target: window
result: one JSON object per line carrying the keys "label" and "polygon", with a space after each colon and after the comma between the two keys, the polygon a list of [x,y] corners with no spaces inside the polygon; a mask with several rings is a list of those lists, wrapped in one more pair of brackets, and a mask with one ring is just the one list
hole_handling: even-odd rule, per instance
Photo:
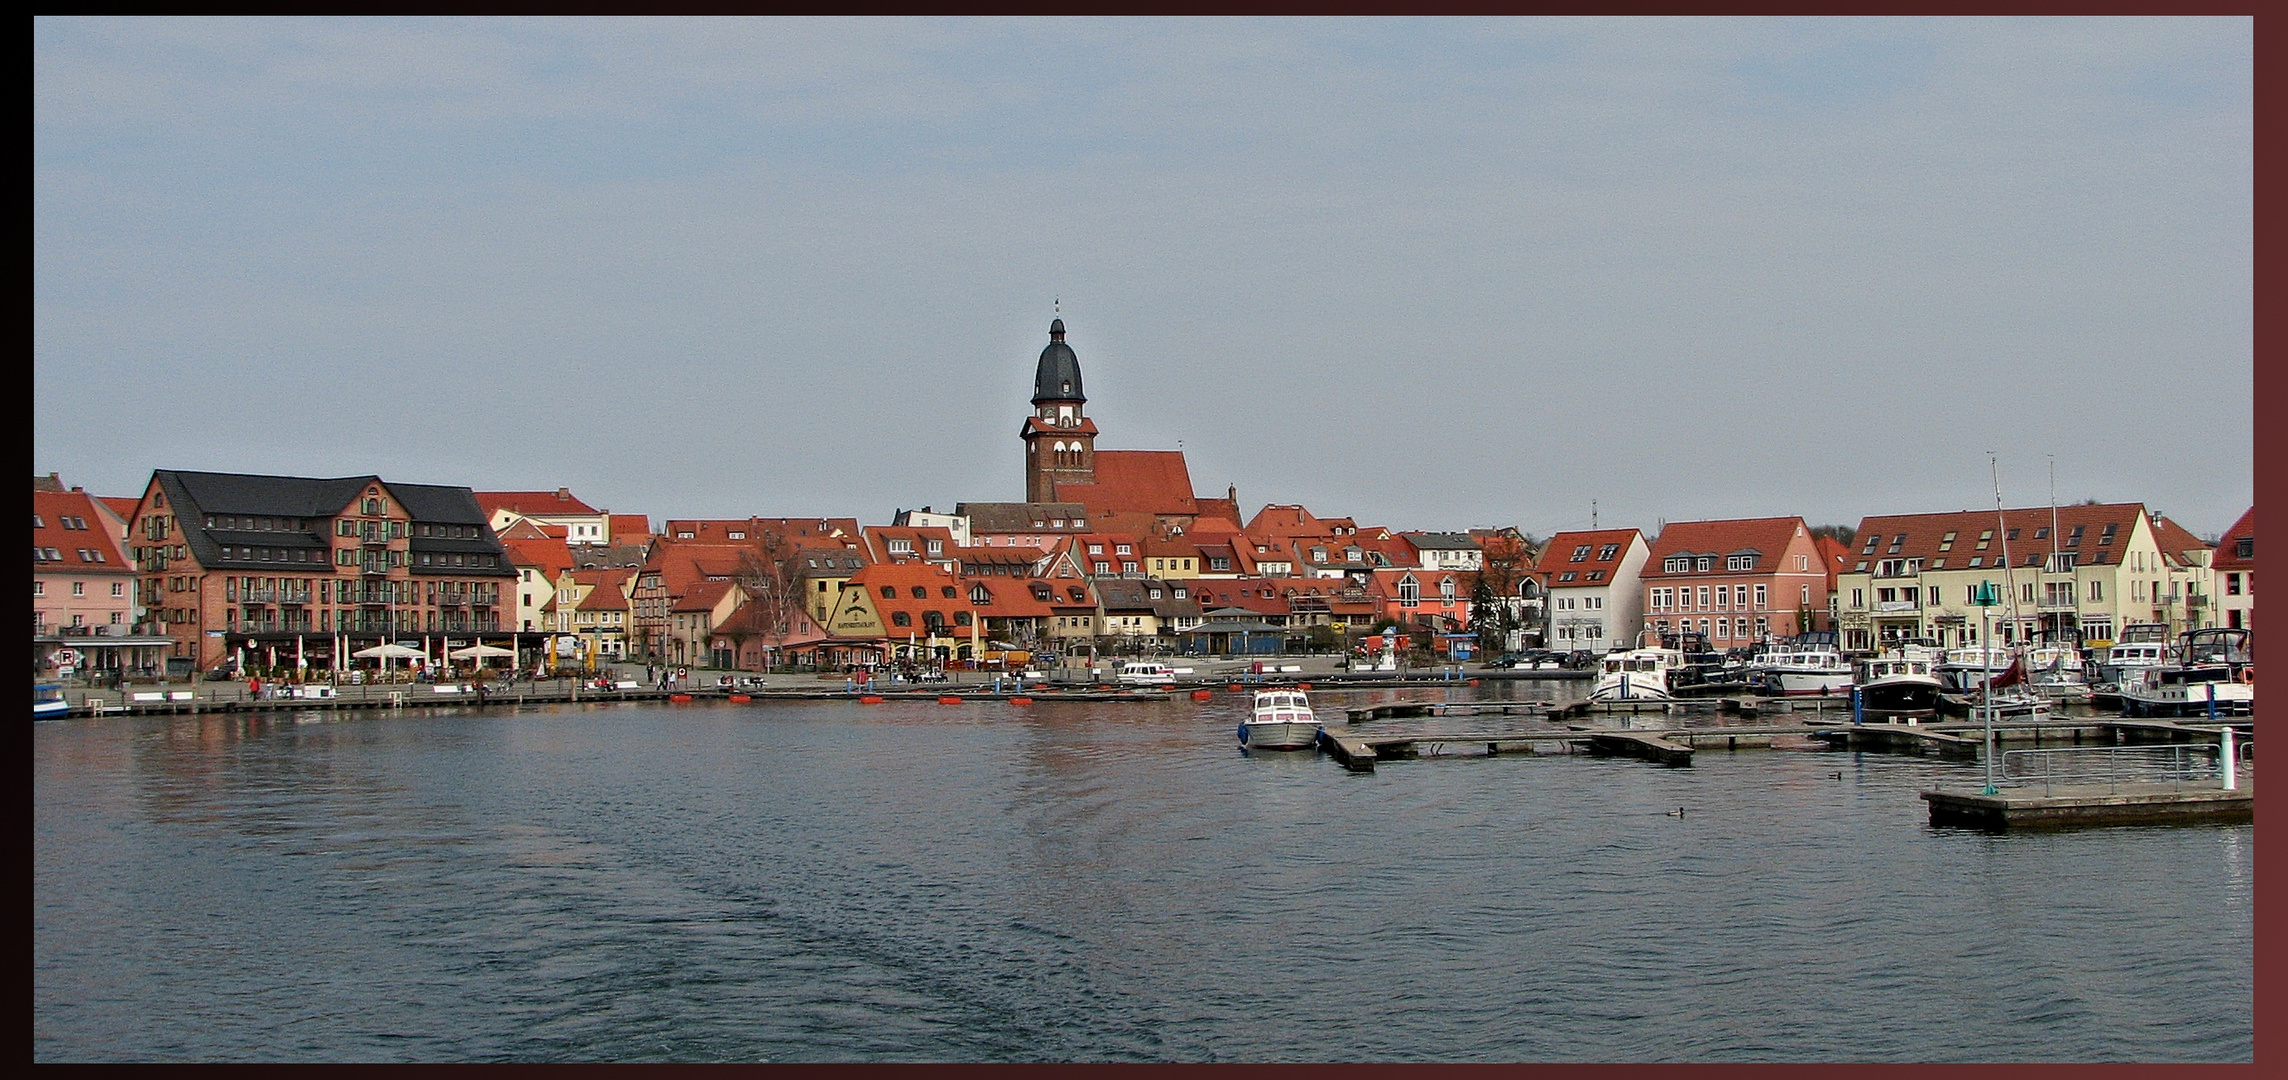
{"label": "window", "polygon": [[2088,582],[2088,596],[2091,602],[2101,602],[2103,598],[2102,580],[2094,579]]}
{"label": "window", "polygon": [[1597,561],[1609,561],[1617,556],[1620,545],[1615,543],[1611,543],[1601,546],[1596,556]]}
{"label": "window", "polygon": [[909,613],[904,611],[895,611],[892,616],[893,625],[900,627],[909,627],[913,624]]}
{"label": "window", "polygon": [[1752,555],[1734,555],[1726,557],[1726,571],[1747,571],[1753,569],[1757,558]]}
{"label": "window", "polygon": [[1714,561],[1714,556],[1701,556],[1696,561],[1696,569],[1700,572],[1707,572],[1713,569]]}
{"label": "window", "polygon": [[2234,596],[2243,595],[2242,584],[2242,577],[2240,573],[2235,572],[2226,574],[2226,585],[2225,594]]}
{"label": "window", "polygon": [[2235,539],[2235,557],[2243,559],[2253,559],[2253,537],[2248,537]]}
{"label": "window", "polygon": [[917,585],[911,587],[911,594],[913,599],[927,599],[928,595],[926,587]]}
{"label": "window", "polygon": [[71,586],[71,595],[75,597],[81,597],[85,595],[84,582],[74,581]]}
{"label": "window", "polygon": [[895,598],[897,594],[894,586],[881,586],[881,593],[884,598]]}
{"label": "window", "polygon": [[1663,571],[1670,573],[1679,573],[1689,571],[1691,563],[1690,557],[1672,557],[1664,560]]}
{"label": "window", "polygon": [[1592,545],[1580,545],[1575,548],[1571,554],[1568,561],[1573,562],[1579,562],[1586,561],[1592,549]]}

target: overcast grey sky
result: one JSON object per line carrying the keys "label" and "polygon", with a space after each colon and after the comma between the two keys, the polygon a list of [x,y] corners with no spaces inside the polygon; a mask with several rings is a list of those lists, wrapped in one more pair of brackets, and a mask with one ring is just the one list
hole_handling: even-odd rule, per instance
{"label": "overcast grey sky", "polygon": [[894,507],[1023,498],[1018,430],[1055,297],[1083,367],[1103,448],[1185,449],[1197,487],[1405,528],[1568,528],[1697,518],[1802,514],[1816,522],[1992,505],[1986,451],[1999,451],[2008,502],[2043,503],[2054,453],[2059,499],[2145,500],[2203,535],[2225,529],[2252,500],[2252,21],[2229,19],[1870,20],[34,21],[34,467],[103,494],[135,494],[153,467],[344,475],[500,489],[570,488],[597,506],[654,517],[839,514],[882,523]]}

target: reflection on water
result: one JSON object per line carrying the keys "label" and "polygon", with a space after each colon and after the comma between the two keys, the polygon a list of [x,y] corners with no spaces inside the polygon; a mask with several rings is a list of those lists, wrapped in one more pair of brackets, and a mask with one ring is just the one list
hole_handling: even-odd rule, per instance
{"label": "reflection on water", "polygon": [[[1817,751],[1702,752],[1690,770],[1561,755],[1404,762],[1352,775],[1314,752],[1245,754],[1233,735],[1245,697],[1221,693],[1205,704],[586,706],[516,712],[76,721],[35,729],[34,1050],[38,1060],[2248,1060],[2252,1047],[2253,826],[1995,835],[1929,828],[1917,789],[1970,779],[1976,765]],[[1323,710],[1388,701],[1555,698],[1576,683],[1314,693]],[[1535,717],[1438,717],[1472,731]]]}

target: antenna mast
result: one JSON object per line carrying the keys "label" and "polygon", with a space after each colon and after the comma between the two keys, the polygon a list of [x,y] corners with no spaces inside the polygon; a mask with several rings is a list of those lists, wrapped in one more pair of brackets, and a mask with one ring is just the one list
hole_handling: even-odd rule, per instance
{"label": "antenna mast", "polygon": [[2009,548],[2008,534],[1998,479],[1998,460],[1994,451],[1989,451],[1990,467],[1993,479],[1997,513],[1997,529],[2001,536],[2003,552],[2003,564],[2011,621],[2016,624],[2021,618],[2018,606],[2018,597],[2013,574],[2014,567]]}

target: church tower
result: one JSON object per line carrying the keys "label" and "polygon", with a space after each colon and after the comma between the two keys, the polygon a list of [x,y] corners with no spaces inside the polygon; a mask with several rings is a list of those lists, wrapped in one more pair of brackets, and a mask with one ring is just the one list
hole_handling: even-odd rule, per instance
{"label": "church tower", "polygon": [[1094,484],[1096,426],[1083,415],[1085,402],[1077,356],[1065,342],[1065,329],[1060,317],[1051,321],[1049,345],[1040,353],[1032,401],[1033,409],[1019,433],[1026,446],[1026,502],[1057,502],[1056,484]]}

